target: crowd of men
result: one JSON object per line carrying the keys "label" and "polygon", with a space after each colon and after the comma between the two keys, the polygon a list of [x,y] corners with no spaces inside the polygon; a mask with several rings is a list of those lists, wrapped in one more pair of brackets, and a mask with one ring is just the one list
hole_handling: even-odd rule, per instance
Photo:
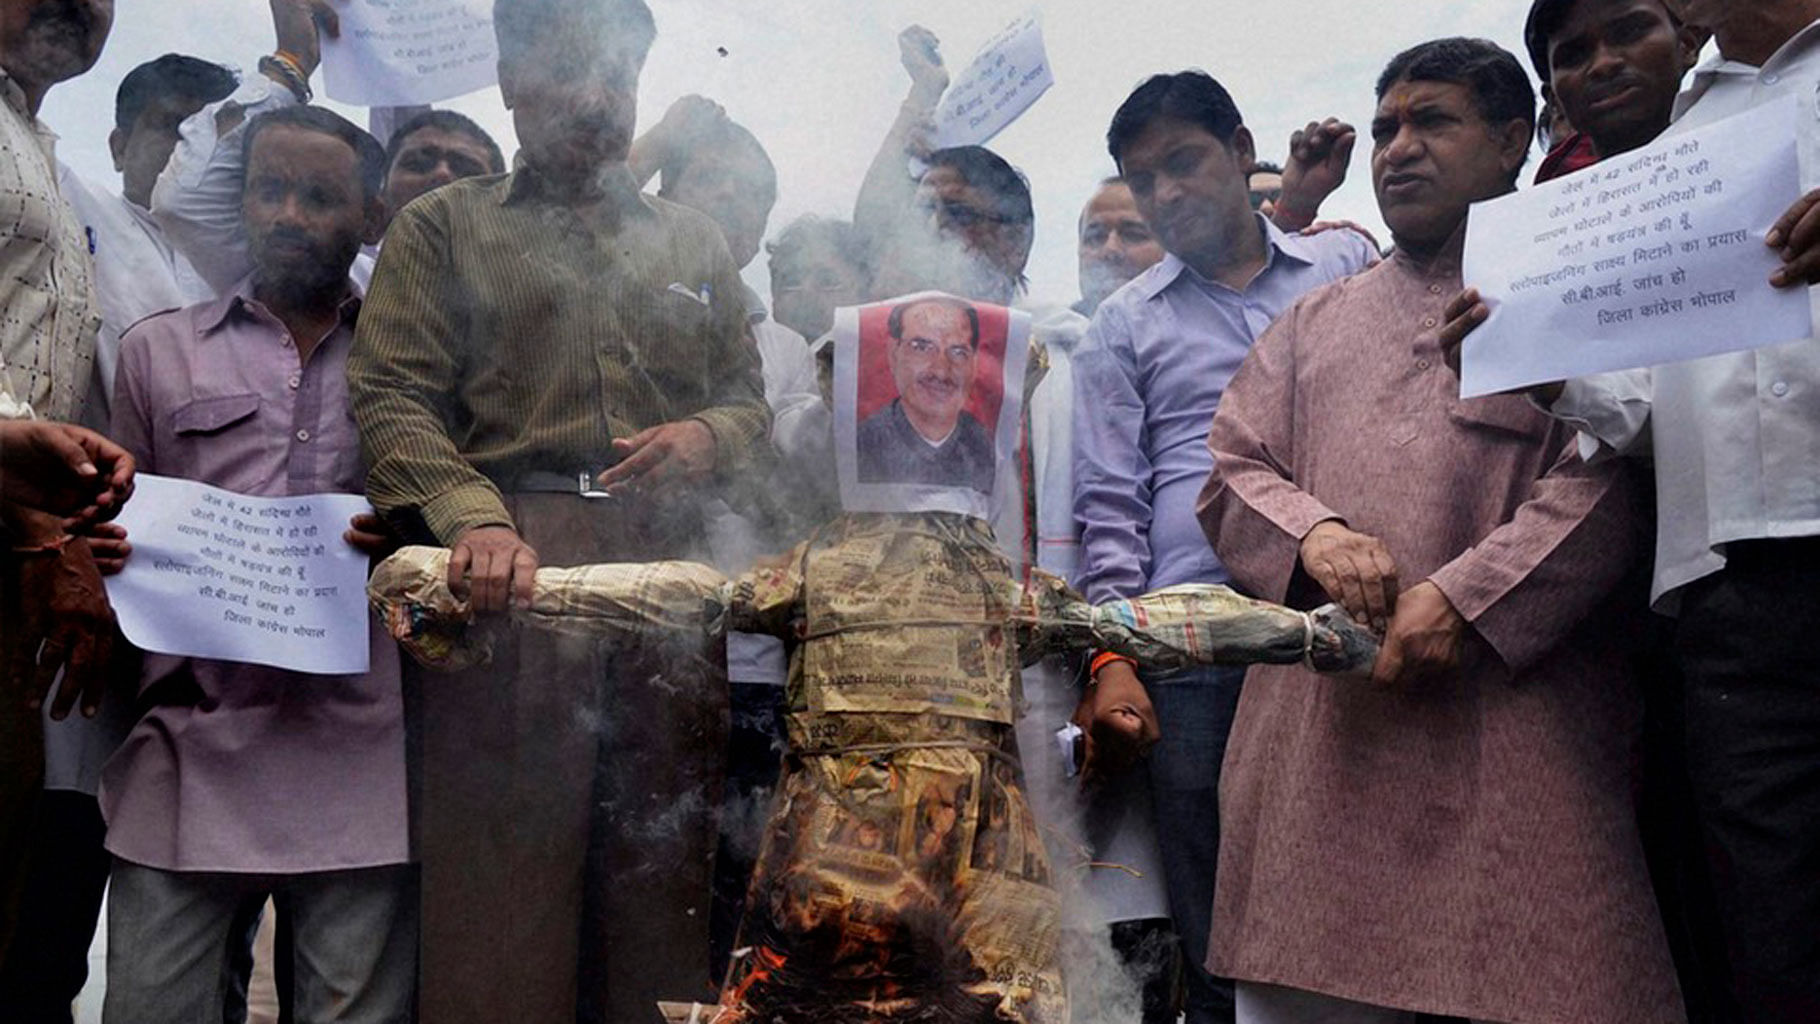
{"label": "crowd of men", "polygon": [[[1390,248],[1319,209],[1344,178],[1356,131],[1330,118],[1297,131],[1278,165],[1215,76],[1183,70],[1139,82],[1103,131],[1118,177],[1081,184],[1078,302],[1045,307],[1025,276],[1035,219],[1026,175],[985,147],[931,148],[931,116],[949,81],[933,35],[912,27],[899,40],[910,87],[851,210],[767,230],[780,183],[763,144],[707,97],[686,97],[641,135],[633,124],[639,74],[659,27],[642,0],[495,0],[500,90],[513,119],[517,157],[460,114],[418,112],[380,139],[310,100],[330,0],[271,0],[278,46],[248,76],[180,54],[145,63],[121,81],[110,147],[122,179],[103,188],[60,167],[38,110],[48,90],[92,68],[111,28],[112,0],[0,0],[0,792],[0,1020],[69,1021],[106,891],[106,1024],[245,1019],[250,936],[268,900],[277,908],[284,1012],[296,1022],[638,1021],[663,999],[713,999],[751,867],[749,825],[777,770],[787,652],[777,640],[734,635],[724,655],[615,649],[578,637],[500,630],[490,664],[435,677],[408,664],[375,619],[369,672],[339,677],[137,651],[117,634],[102,578],[131,563],[133,538],[112,522],[142,471],[259,495],[363,493],[375,511],[348,523],[345,542],[377,558],[405,542],[450,547],[450,586],[484,617],[526,606],[538,566],[696,558],[734,569],[792,546],[835,512],[825,346],[838,308],[925,290],[1030,310],[1046,373],[1029,398],[1017,465],[993,465],[986,430],[953,400],[979,353],[974,307],[937,300],[901,307],[889,326],[899,399],[865,423],[891,473],[922,473],[933,445],[965,445],[968,480],[1000,490],[994,526],[1008,559],[1061,574],[1096,603],[1182,583],[1220,583],[1301,609],[1335,601],[1384,638],[1371,681],[1325,679],[1298,665],[1154,672],[1114,654],[1027,671],[1024,747],[1040,814],[1076,824],[1089,862],[1071,891],[1122,970],[1071,975],[1079,1020],[1120,1004],[1146,1022],[1820,1022],[1820,652],[1820,348],[1816,339],[1462,401],[1458,351],[1490,311],[1460,272],[1467,208],[1519,188],[1538,127],[1537,99],[1520,59],[1486,41],[1450,37],[1386,56],[1369,131],[1371,178]],[[1523,33],[1546,103],[1544,181],[1787,95],[1801,101],[1803,156],[1820,160],[1820,0],[1534,0]],[[1820,283],[1820,190],[1761,228],[1781,263],[1766,289]],[[1086,731],[1084,787],[1037,770],[1066,717]],[[739,277],[761,254],[771,274],[769,305]]]}

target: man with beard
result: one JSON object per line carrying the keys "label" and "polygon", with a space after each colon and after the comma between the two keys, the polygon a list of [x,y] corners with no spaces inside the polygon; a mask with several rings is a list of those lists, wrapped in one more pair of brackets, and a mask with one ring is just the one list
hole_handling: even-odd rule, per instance
{"label": "man with beard", "polygon": [[[338,35],[337,0],[270,0],[277,51],[258,62],[258,71],[227,99],[209,105],[182,123],[178,144],[152,190],[152,215],[171,243],[218,293],[230,290],[253,268],[238,208],[245,172],[242,139],[245,124],[260,114],[311,102],[308,81],[320,63],[322,35]],[[453,111],[431,109],[403,121],[386,140],[386,177],[382,192],[387,221],[424,192],[462,178],[506,171],[498,144],[474,120]],[[364,247],[353,268],[353,277],[363,288],[369,283],[378,243]]]}
{"label": "man with beard", "polygon": [[1535,104],[1526,74],[1511,55],[1482,40],[1443,39],[1400,53],[1381,74],[1372,133],[1373,187],[1396,244],[1391,260],[1303,297],[1256,344],[1226,391],[1208,440],[1216,466],[1201,495],[1201,521],[1236,582],[1250,592],[1304,606],[1334,600],[1386,637],[1369,682],[1320,680],[1296,666],[1250,676],[1234,723],[1221,792],[1222,834],[1210,967],[1237,979],[1240,1022],[1407,1022],[1426,1012],[1496,1022],[1548,1020],[1659,1024],[1686,1020],[1636,834],[1630,773],[1639,702],[1612,593],[1631,565],[1637,531],[1626,474],[1582,461],[1570,433],[1517,396],[1461,400],[1437,341],[1441,310],[1456,290],[1468,206],[1513,190],[1532,140]]}
{"label": "man with beard", "polygon": [[[138,692],[147,709],[103,774],[102,800],[115,862],[109,887],[106,1024],[208,1019],[221,1013],[225,957],[237,940],[242,910],[275,896],[285,902],[294,937],[296,1011],[299,1021],[391,1022],[408,1018],[415,981],[416,901],[406,833],[405,734],[398,651],[376,617],[369,622],[370,670],[357,676],[323,676],[243,663],[147,654]],[[245,132],[247,179],[243,207],[255,273],[226,297],[145,319],[123,337],[112,430],[146,470],[263,496],[360,492],[364,472],[348,406],[346,369],[361,299],[348,274],[362,243],[379,233],[384,150],[369,135],[331,112],[307,106],[261,116]],[[343,540],[371,554],[382,541],[361,517]]]}
{"label": "man with beard", "polygon": [[991,493],[996,465],[991,436],[966,407],[978,365],[979,321],[977,309],[965,302],[931,299],[908,303],[892,308],[887,322],[891,341],[888,358],[898,397],[857,426],[858,480],[862,483],[914,484],[968,488],[983,494]]}
{"label": "man with beard", "polygon": [[[5,0],[0,3],[0,147],[11,156],[0,165],[0,201],[10,211],[0,239],[0,391],[9,397],[0,415],[10,418],[37,416],[68,422],[80,418],[91,372],[98,318],[89,257],[81,224],[59,193],[53,153],[56,137],[37,115],[50,88],[89,70],[98,58],[112,23],[112,0]],[[8,944],[34,816],[44,776],[43,733],[38,709],[60,659],[73,650],[87,656],[89,649],[61,631],[59,641],[36,659],[9,657],[0,666],[0,850],[0,956]],[[41,551],[34,574],[51,581],[52,589],[37,594],[57,604],[65,626],[111,629],[112,618],[86,541],[67,541],[59,517],[20,508],[6,515],[15,548]],[[84,713],[93,713],[99,688],[82,696]]]}
{"label": "man with beard", "polygon": [[[500,87],[521,144],[514,173],[453,183],[419,198],[391,222],[348,371],[375,506],[407,533],[452,547],[449,584],[484,617],[527,605],[536,567],[704,555],[701,504],[762,445],[770,421],[737,270],[717,226],[701,213],[641,194],[628,165],[639,75],[657,29],[643,0],[497,0]],[[722,651],[623,651],[586,637],[528,632],[502,621],[491,664],[423,683],[420,824],[424,923],[420,1016],[427,1022],[639,1020],[661,999],[708,985],[709,892],[727,715]]]}
{"label": "man with beard", "polygon": [[[1369,265],[1376,251],[1360,234],[1343,229],[1305,237],[1285,234],[1250,206],[1247,173],[1254,161],[1253,141],[1227,91],[1203,72],[1153,76],[1132,93],[1113,118],[1107,145],[1142,214],[1168,255],[1101,305],[1074,364],[1074,516],[1081,532],[1080,561],[1073,580],[1090,600],[1102,602],[1180,583],[1223,583],[1229,580],[1194,519],[1194,498],[1211,465],[1205,434],[1226,383],[1257,336],[1299,295]],[[1188,959],[1187,1019],[1192,1024],[1232,1019],[1232,991],[1203,970],[1218,847],[1220,762],[1244,672],[1229,668],[1204,668],[1140,678],[1129,660],[1097,658],[1081,719],[1099,718],[1146,746],[1162,732],[1148,765],[1170,907]]]}

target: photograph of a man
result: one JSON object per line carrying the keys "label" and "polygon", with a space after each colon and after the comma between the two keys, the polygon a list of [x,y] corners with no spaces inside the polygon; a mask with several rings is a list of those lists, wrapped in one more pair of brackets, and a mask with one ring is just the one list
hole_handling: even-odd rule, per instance
{"label": "photograph of a man", "polygon": [[979,365],[980,315],[972,304],[946,297],[915,299],[891,309],[887,322],[889,337],[888,362],[898,397],[859,424],[856,437],[859,482],[868,483],[917,484],[966,487],[988,495],[992,491],[995,459],[991,433],[966,409]]}

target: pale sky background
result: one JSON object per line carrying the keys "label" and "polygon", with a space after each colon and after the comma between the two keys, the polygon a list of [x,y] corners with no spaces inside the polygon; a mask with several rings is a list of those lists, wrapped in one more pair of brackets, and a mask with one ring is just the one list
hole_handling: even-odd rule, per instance
{"label": "pale sky background", "polygon": [[[990,144],[1032,181],[1038,223],[1029,272],[1033,300],[1069,301],[1078,296],[1074,251],[1075,219],[1097,180],[1115,170],[1104,148],[1104,132],[1118,103],[1147,74],[1196,67],[1210,72],[1232,92],[1266,159],[1283,161],[1291,131],[1310,120],[1335,115],[1364,130],[1372,113],[1375,77],[1395,52],[1424,39],[1450,35],[1486,36],[1516,53],[1527,68],[1520,37],[1528,0],[1402,0],[1394,4],[1336,0],[1038,0],[1056,86]],[[640,128],[654,124],[673,99],[697,91],[718,101],[766,145],[779,170],[780,197],[770,223],[770,236],[802,212],[849,218],[860,180],[909,85],[898,61],[896,34],[916,22],[938,34],[950,72],[958,73],[987,38],[1034,5],[1025,0],[650,0],[660,32],[640,85]],[[116,23],[101,62],[89,75],[54,88],[42,113],[62,137],[59,155],[87,178],[119,190],[106,147],[117,83],[133,66],[166,52],[182,52],[252,70],[257,58],[274,48],[265,0],[116,0]],[[1369,189],[1368,139],[1360,138],[1346,185],[1327,203],[1322,215],[1358,220],[1388,242]],[[508,156],[517,149],[510,122],[495,88],[442,104],[471,115],[497,137]],[[746,277],[764,292],[762,254]],[[365,125],[364,112],[340,108]]]}

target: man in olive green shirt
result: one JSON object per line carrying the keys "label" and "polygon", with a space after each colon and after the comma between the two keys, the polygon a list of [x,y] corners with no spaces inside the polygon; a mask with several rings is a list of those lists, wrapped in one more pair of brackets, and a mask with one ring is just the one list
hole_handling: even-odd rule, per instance
{"label": "man in olive green shirt", "polygon": [[[763,445],[769,422],[736,269],[714,223],[690,210],[641,195],[624,163],[633,132],[637,77],[655,30],[643,0],[496,0],[500,85],[522,146],[517,171],[502,177],[467,179],[426,195],[394,219],[362,313],[348,378],[369,469],[369,500],[390,520],[451,547],[450,585],[485,614],[527,604],[536,566],[689,557],[701,550],[700,499]],[[659,998],[694,998],[706,989],[709,882],[725,731],[724,651],[613,651],[588,638],[500,629],[490,667],[420,679],[421,765],[416,807],[424,895],[420,1017],[425,1023],[649,1019]]]}

